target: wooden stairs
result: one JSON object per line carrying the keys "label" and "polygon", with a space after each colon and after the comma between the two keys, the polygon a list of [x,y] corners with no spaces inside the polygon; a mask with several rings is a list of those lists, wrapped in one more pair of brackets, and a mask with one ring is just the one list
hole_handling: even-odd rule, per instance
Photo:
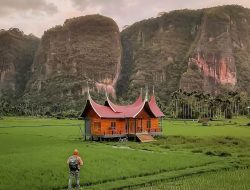
{"label": "wooden stairs", "polygon": [[153,138],[154,137],[147,133],[137,133],[136,135],[137,139],[141,142],[151,142],[156,140]]}

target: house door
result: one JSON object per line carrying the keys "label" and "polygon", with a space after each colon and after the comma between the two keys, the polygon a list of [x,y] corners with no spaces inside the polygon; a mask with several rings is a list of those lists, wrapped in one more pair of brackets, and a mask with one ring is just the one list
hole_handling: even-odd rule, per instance
{"label": "house door", "polygon": [[136,125],[137,127],[136,123],[136,119],[131,119],[129,123],[130,125],[130,133],[135,134],[136,132]]}

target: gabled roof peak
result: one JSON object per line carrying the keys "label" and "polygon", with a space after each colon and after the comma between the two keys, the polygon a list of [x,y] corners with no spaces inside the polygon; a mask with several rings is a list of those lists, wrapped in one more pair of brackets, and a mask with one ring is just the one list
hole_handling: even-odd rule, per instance
{"label": "gabled roof peak", "polygon": [[148,100],[148,86],[146,86],[146,90],[145,97],[144,101],[147,102]]}
{"label": "gabled roof peak", "polygon": [[145,102],[142,100],[142,96],[140,94],[136,101],[132,104],[126,105],[118,105],[114,103],[107,97],[105,104],[105,105],[110,107],[114,112],[123,112],[125,110],[131,109],[139,106],[143,104]]}
{"label": "gabled roof peak", "polygon": [[93,100],[92,99],[90,95],[88,83],[87,82],[87,87],[88,97],[86,105],[82,114],[80,116],[85,117],[89,108],[90,107],[94,108],[93,109],[100,118],[134,118],[140,113],[142,109],[146,109],[155,117],[164,117],[164,115],[161,111],[159,107],[157,105],[154,94],[154,92],[150,99],[149,101],[148,99],[148,88],[146,88],[146,94],[144,100],[142,98],[142,92],[137,99],[133,104],[127,105],[117,105],[112,102],[111,101],[108,96],[107,91],[105,91],[106,97],[105,105],[101,105],[97,103]]}
{"label": "gabled roof peak", "polygon": [[90,92],[88,82],[87,80],[87,100],[91,100]]}
{"label": "gabled roof peak", "polygon": [[155,117],[164,117],[165,116],[158,106],[154,95],[152,95],[148,104],[149,104],[149,106],[152,112],[154,113]]}
{"label": "gabled roof peak", "polygon": [[109,99],[107,90],[107,86],[105,89],[105,93],[106,99],[107,101]]}

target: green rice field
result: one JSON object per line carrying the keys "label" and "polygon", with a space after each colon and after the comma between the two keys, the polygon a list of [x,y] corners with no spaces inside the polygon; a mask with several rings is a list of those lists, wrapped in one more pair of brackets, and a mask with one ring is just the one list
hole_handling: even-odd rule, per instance
{"label": "green rice field", "polygon": [[173,190],[177,190],[181,189],[186,190],[191,190],[195,189],[200,190],[212,190],[210,189],[217,190],[227,189],[234,190],[248,190],[250,186],[250,170],[245,168],[246,169],[238,169],[221,171],[202,174],[197,175],[194,177],[195,176],[182,177],[171,181],[167,181],[153,185],[140,188],[140,190],[162,189]]}
{"label": "green rice field", "polygon": [[230,120],[220,121],[211,121],[208,126],[203,126],[196,121],[164,120],[164,135],[152,143],[122,142],[91,142],[82,140],[83,120],[65,120],[25,117],[4,117],[0,122],[0,190],[7,190],[11,189],[20,190],[28,189],[41,190],[51,190],[67,189],[68,173],[67,159],[76,147],[84,161],[84,165],[81,170],[81,183],[82,189],[172,189],[239,189],[246,189],[250,186],[249,182],[250,172],[250,126],[246,126],[250,120],[242,117]]}

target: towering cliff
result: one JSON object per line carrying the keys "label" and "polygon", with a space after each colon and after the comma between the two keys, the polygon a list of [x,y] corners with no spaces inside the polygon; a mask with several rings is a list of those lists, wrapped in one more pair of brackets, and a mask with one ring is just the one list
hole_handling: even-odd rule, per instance
{"label": "towering cliff", "polygon": [[[137,96],[138,91],[148,85],[150,90],[155,86],[155,91],[163,103],[168,103],[171,93],[180,88],[186,91],[203,91],[207,93],[217,94],[233,90],[250,93],[250,10],[239,6],[223,6],[199,10],[180,10],[162,14],[158,17],[138,22],[128,27],[120,33],[116,23],[112,19],[99,15],[90,15],[66,20],[62,26],[57,26],[44,32],[41,41],[32,35],[25,35],[17,29],[12,29],[0,32],[0,95],[19,97],[23,100],[40,105],[41,104],[51,106],[58,103],[66,105],[70,108],[81,108],[86,98],[87,82],[92,91],[99,92],[106,90],[113,97],[117,96],[129,100]],[[92,93],[98,99],[104,98],[103,93]]]}
{"label": "towering cliff", "polygon": [[91,87],[99,91],[106,89],[112,96],[116,95],[115,87],[120,71],[120,56],[121,52],[120,41],[120,36],[118,27],[112,19],[99,15],[90,15],[66,20],[63,26],[57,26],[45,32],[41,40],[41,43],[35,57],[33,68],[33,74],[26,93],[26,98],[45,103],[53,102],[54,103],[71,103],[76,104],[79,100],[84,101],[84,96],[87,90],[87,80]]}
{"label": "towering cliff", "polygon": [[216,94],[221,93],[227,90],[234,90],[250,92],[249,81],[250,83],[250,64],[249,60],[250,42],[250,38],[249,34],[250,28],[250,10],[239,6],[223,6],[206,9],[198,10],[183,10],[166,13],[159,17],[143,21],[136,23],[122,31],[121,38],[123,48],[122,69],[118,84],[118,94],[125,97],[131,93],[133,89],[141,87],[147,84],[150,86],[154,85],[158,94],[162,100],[167,102],[170,93],[180,88],[186,91],[203,91]]}
{"label": "towering cliff", "polygon": [[31,67],[33,62],[34,54],[37,48],[39,41],[39,39],[32,35],[24,35],[23,32],[16,28],[12,28],[8,30],[1,30],[0,33],[0,97],[4,96],[9,98],[11,97],[16,99],[23,95],[27,81],[29,80],[31,71]]}
{"label": "towering cliff", "polygon": [[121,32],[121,39],[123,48],[122,69],[118,84],[118,91],[119,95],[127,96],[127,91],[131,94],[134,88],[146,87],[145,84],[149,85],[150,89],[154,85],[161,98],[166,100],[168,95],[179,87],[179,81],[187,66],[185,62],[191,45],[195,39],[198,32],[198,27],[201,23],[202,11],[196,11],[185,10],[181,11],[175,11],[165,14],[160,17],[138,22]]}
{"label": "towering cliff", "polygon": [[[188,62],[188,68],[181,78],[180,87],[187,91],[197,90],[201,89],[206,92],[219,93],[225,90],[250,90],[250,89],[244,89],[244,82],[249,80],[250,78],[242,73],[242,67],[246,67],[246,71],[250,72],[249,63],[240,61],[238,60],[242,58],[242,54],[247,60],[249,56],[248,53],[250,50],[249,36],[248,32],[250,29],[249,25],[250,21],[249,15],[250,11],[241,7],[231,6],[226,6],[224,7],[218,7],[205,10],[202,18],[202,22],[199,30],[199,34],[196,38],[195,47],[194,51],[190,54],[190,58]],[[195,73],[191,75],[193,68],[197,68]]]}

